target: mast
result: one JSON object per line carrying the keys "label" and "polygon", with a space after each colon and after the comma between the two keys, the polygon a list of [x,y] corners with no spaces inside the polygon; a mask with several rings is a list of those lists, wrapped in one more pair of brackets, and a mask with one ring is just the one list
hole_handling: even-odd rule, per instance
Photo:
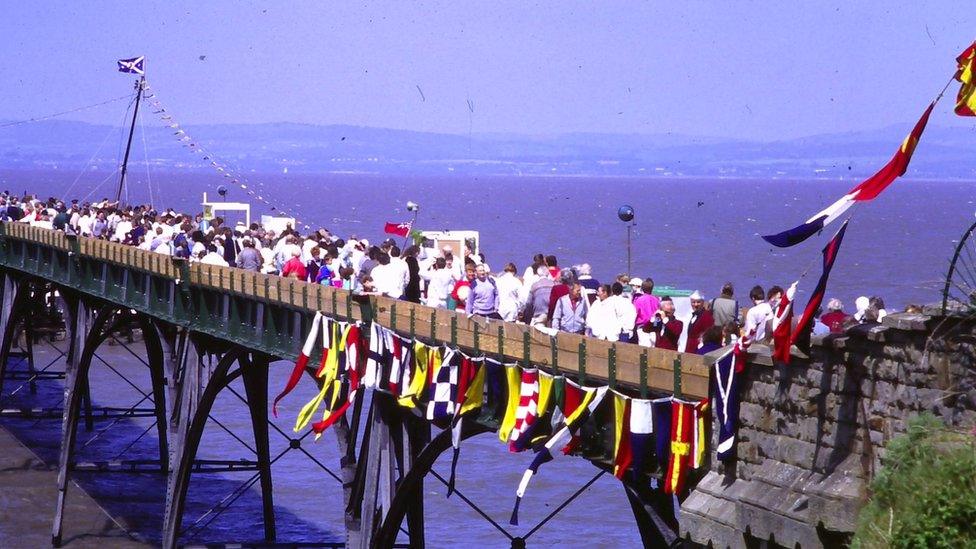
{"label": "mast", "polygon": [[143,90],[145,86],[145,77],[142,75],[136,83],[137,96],[129,134],[123,162],[121,169],[121,175],[116,196],[116,202],[120,202],[123,188],[127,171],[127,164],[130,152],[132,139],[134,134],[134,128],[138,114],[139,107]]}

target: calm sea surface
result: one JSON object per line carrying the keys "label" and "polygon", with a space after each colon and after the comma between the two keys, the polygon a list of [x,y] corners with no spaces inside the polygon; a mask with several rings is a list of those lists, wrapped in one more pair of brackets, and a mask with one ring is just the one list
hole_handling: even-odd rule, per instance
{"label": "calm sea surface", "polygon": [[[380,241],[383,222],[409,220],[404,204],[408,199],[421,203],[419,229],[477,229],[490,264],[497,269],[510,260],[522,269],[536,252],[554,253],[562,264],[591,262],[596,278],[607,279],[626,270],[625,225],[616,219],[617,206],[630,203],[638,213],[633,243],[633,275],[653,277],[658,284],[701,290],[712,297],[726,280],[735,283],[740,300],[753,284],[789,284],[813,261],[811,272],[800,284],[801,303],[817,281],[821,248],[830,237],[825,234],[789,250],[772,249],[757,236],[796,225],[853,187],[853,182],[557,178],[400,178],[351,175],[317,177],[281,175],[252,180],[251,185],[311,226]],[[828,288],[828,297],[837,296],[850,306],[857,295],[882,295],[891,311],[910,303],[936,302],[955,240],[974,221],[973,183],[900,181],[873,203],[857,207]],[[462,448],[458,489],[514,535],[523,535],[598,471],[583,460],[565,459],[546,465],[531,487],[520,511],[523,527],[507,526],[515,488],[532,455],[511,453],[491,434],[468,440]],[[275,501],[279,520],[279,542],[342,540],[342,487],[302,453],[288,452],[274,464]],[[570,547],[639,545],[639,535],[620,484],[606,475],[529,539],[529,545],[554,544]],[[152,475],[79,475],[86,489],[137,533],[151,539],[158,536],[165,485]],[[444,487],[431,476],[425,485],[428,540],[432,546],[465,545],[508,547],[509,540],[457,497],[446,500]],[[125,451],[123,459],[150,458],[155,451],[155,429],[125,450],[152,421],[135,420],[118,424],[81,449],[79,460],[107,460]],[[242,541],[261,538],[259,493],[254,488],[190,540]],[[220,180],[212,176],[152,174],[153,200],[166,207],[196,212],[203,191],[214,193]],[[249,473],[193,476],[185,525],[189,525],[249,477]],[[61,197],[78,174],[0,172],[0,188]],[[92,375],[93,399],[100,405],[131,405],[143,396],[103,363],[96,361]],[[3,421],[47,459],[56,461],[60,421]],[[199,457],[217,459],[249,458],[247,448],[214,424],[208,424]],[[232,393],[223,393],[212,415],[251,444],[246,408]],[[104,347],[100,356],[144,391],[150,386],[146,369],[123,349]],[[314,394],[312,384],[303,382],[284,402],[275,424],[287,434],[298,409]],[[317,444],[304,444],[311,455],[335,471],[339,462],[333,438],[329,432]],[[20,390],[15,401],[55,407],[61,397],[60,386],[49,382],[32,401]],[[69,195],[83,199],[106,174],[85,174],[74,185]],[[149,201],[146,176],[136,174],[130,182],[130,201]],[[282,387],[291,365],[277,362],[271,369],[271,393]],[[287,447],[287,441],[272,431],[272,457]],[[111,195],[111,180],[87,198]],[[436,469],[446,478],[450,463],[446,455]],[[247,200],[241,191],[232,188],[228,200]],[[103,425],[92,434],[81,433],[80,444],[85,444]],[[19,384],[7,383],[6,394]]]}

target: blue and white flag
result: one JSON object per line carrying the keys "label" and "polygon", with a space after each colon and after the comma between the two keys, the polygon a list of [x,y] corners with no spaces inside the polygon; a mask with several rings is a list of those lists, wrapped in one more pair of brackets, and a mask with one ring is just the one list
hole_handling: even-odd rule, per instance
{"label": "blue and white flag", "polygon": [[119,72],[130,73],[136,74],[141,76],[145,74],[144,66],[145,60],[145,56],[141,56],[131,59],[122,59],[118,60],[118,68]]}

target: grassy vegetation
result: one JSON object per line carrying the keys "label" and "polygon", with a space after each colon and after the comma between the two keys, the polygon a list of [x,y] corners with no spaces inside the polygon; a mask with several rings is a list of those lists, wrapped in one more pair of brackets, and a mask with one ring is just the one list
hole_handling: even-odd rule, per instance
{"label": "grassy vegetation", "polygon": [[940,420],[928,413],[911,420],[907,433],[891,440],[882,470],[871,486],[872,494],[868,505],[861,511],[852,548],[961,548],[976,547],[976,445],[973,434],[947,429]]}

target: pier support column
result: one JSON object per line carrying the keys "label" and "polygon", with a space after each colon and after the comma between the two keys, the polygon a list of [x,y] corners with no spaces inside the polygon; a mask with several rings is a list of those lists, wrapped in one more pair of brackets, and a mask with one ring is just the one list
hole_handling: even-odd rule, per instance
{"label": "pier support column", "polygon": [[159,443],[159,455],[160,465],[162,473],[169,473],[168,427],[166,383],[166,357],[160,335],[151,318],[140,313],[138,316],[147,354],[147,362],[149,366],[156,419],[157,434]]}
{"label": "pier support column", "polygon": [[255,446],[259,471],[262,496],[264,529],[266,542],[274,542],[276,538],[276,533],[273,500],[268,421],[268,377],[269,359],[264,356],[256,355],[251,358],[243,357],[241,363],[242,375],[253,429]]}
{"label": "pier support column", "polygon": [[673,547],[681,542],[678,535],[677,522],[674,516],[674,505],[672,496],[664,494],[660,490],[640,489],[625,483],[623,486],[634,514],[644,547]]}
{"label": "pier support column", "polygon": [[0,394],[2,394],[4,377],[17,326],[24,319],[24,311],[30,291],[28,282],[13,277],[8,273],[4,273],[3,280],[2,298],[0,298]]}
{"label": "pier support column", "polygon": [[[410,517],[413,506],[423,498],[423,480],[430,471],[441,454],[452,447],[450,429],[439,433],[421,448],[419,444],[423,439],[423,433],[418,433],[416,440],[418,446],[411,466],[400,479],[386,513],[374,536],[369,536],[367,530],[363,530],[363,538],[374,537],[370,542],[370,547],[388,548],[393,547],[401,525],[406,515],[410,529],[411,546],[423,546],[421,540],[423,535],[422,524],[416,516]],[[492,431],[491,429],[473,421],[465,421],[462,426],[461,439],[465,440],[479,434]],[[364,516],[368,509],[364,504]]]}
{"label": "pier support column", "polygon": [[212,370],[204,364],[205,349],[202,344],[194,342],[190,332],[185,330],[178,337],[177,348],[181,351],[180,366],[181,374],[178,381],[178,396],[175,401],[169,439],[170,455],[170,470],[168,476],[163,526],[163,547],[169,549],[176,547],[180,535],[186,495],[191,471],[208,416],[218,393],[227,383],[229,369],[247,352],[243,347],[233,346],[223,355]]}
{"label": "pier support column", "polygon": [[93,309],[81,299],[74,301],[74,310],[71,315],[73,324],[70,328],[72,352],[66,365],[65,380],[65,393],[63,413],[61,446],[59,461],[57,504],[52,532],[52,545],[60,547],[62,540],[62,528],[64,507],[69,477],[69,470],[72,465],[75,448],[76,432],[82,397],[87,384],[88,372],[95,350],[104,339],[103,330],[114,312],[112,308]]}
{"label": "pier support column", "polygon": [[360,456],[360,460],[365,460],[363,477],[359,480],[363,484],[360,517],[359,546],[363,549],[375,547],[374,534],[386,517],[395,491],[394,456],[391,439],[391,429],[398,428],[391,425],[393,419],[392,396],[375,391],[372,395],[368,435],[364,441],[365,455]]}

